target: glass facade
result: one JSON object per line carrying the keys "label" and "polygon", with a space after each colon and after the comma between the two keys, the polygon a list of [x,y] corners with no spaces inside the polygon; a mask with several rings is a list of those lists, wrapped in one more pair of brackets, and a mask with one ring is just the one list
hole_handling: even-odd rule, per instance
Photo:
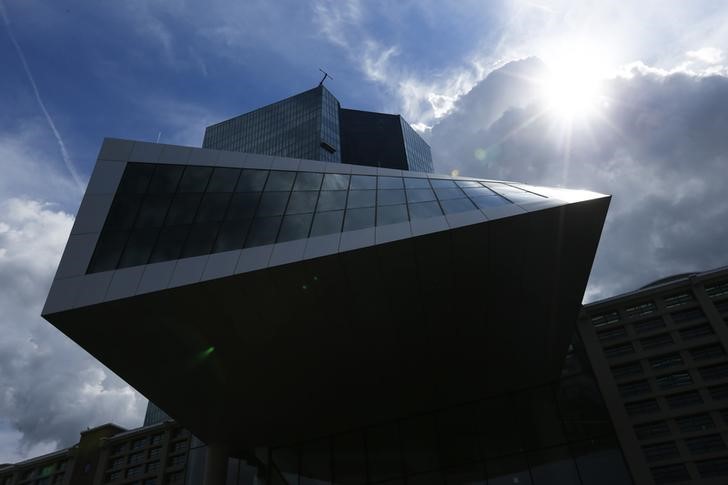
{"label": "glass facade", "polygon": [[137,163],[128,163],[101,233],[95,252],[88,269],[90,273],[306,238],[498,206],[542,201],[548,197],[509,184],[480,180],[458,180],[340,174]]}
{"label": "glass facade", "polygon": [[408,161],[409,170],[414,171],[429,172],[433,172],[434,169],[430,147],[410,125],[400,116],[402,133],[403,135],[407,161]]}
{"label": "glass facade", "polygon": [[341,162],[338,119],[339,102],[323,85],[310,90],[250,112],[208,127],[205,132],[203,147],[215,149],[335,162]]}

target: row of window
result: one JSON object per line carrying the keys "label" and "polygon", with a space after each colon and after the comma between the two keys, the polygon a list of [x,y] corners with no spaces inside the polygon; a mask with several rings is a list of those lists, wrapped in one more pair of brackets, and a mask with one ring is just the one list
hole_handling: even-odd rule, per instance
{"label": "row of window", "polygon": [[[685,371],[659,376],[654,379],[657,390],[664,391],[686,386],[693,384],[693,380],[689,372]],[[641,395],[648,394],[653,391],[648,380],[638,380],[617,385],[622,398],[629,398]],[[728,363],[723,363],[701,368],[697,369],[704,381],[709,381],[728,378]]]}
{"label": "row of window", "polygon": [[[686,466],[684,463],[678,463],[651,468],[652,475],[657,485],[673,483],[685,481],[691,478]],[[710,478],[724,476],[728,476],[728,458],[715,458],[713,459],[696,461],[695,465],[701,478]]]}
{"label": "row of window", "polygon": [[[701,413],[684,416],[676,417],[675,420],[678,430],[684,434],[709,430],[715,428],[716,425],[712,417],[707,413]],[[637,437],[641,440],[646,440],[668,435],[673,434],[667,422],[668,421],[658,421],[635,425],[634,430]],[[725,423],[728,412],[728,409],[720,411]]]}
{"label": "row of window", "polygon": [[[654,336],[643,338],[638,340],[640,346],[643,351],[652,350],[672,345],[675,341],[671,333],[663,333]],[[706,323],[679,330],[678,333],[682,341],[687,341],[714,334],[710,324]],[[633,342],[626,342],[616,345],[609,346],[604,348],[604,353],[607,358],[615,358],[636,353],[636,350]]]}
{"label": "row of window", "polygon": [[[720,434],[707,435],[683,439],[685,445],[691,455],[700,455],[725,450],[726,446],[725,442]],[[651,462],[660,461],[679,457],[680,455],[676,442],[672,441],[665,442],[641,446],[647,462]]]}
{"label": "row of window", "polygon": [[[685,365],[685,362],[680,352],[672,352],[661,355],[647,359],[647,368],[655,372],[659,372],[671,368]],[[725,352],[721,344],[714,343],[686,350],[694,362],[699,362],[725,356]],[[628,363],[617,365],[610,368],[613,377],[617,380],[638,375],[644,375],[644,369],[642,365],[642,361],[636,361]]]}
{"label": "row of window", "polygon": [[[147,474],[158,474],[162,463],[158,460],[141,465],[130,467],[125,470],[122,469],[110,471],[106,476],[106,482],[113,482],[125,478],[135,478]],[[187,459],[186,453],[170,457],[167,461],[167,467],[173,468],[184,465]]]}
{"label": "row of window", "polygon": [[[678,409],[704,403],[703,399],[698,391],[694,390],[665,396],[665,401],[669,409]],[[625,403],[625,408],[629,416],[638,416],[646,414],[652,414],[660,412],[661,408],[656,398],[652,398],[639,401]],[[711,386],[707,388],[713,401],[721,401],[728,400],[728,384],[721,384],[723,385]]]}
{"label": "row of window", "polygon": [[[635,335],[639,335],[653,332],[667,327],[662,317],[658,317],[651,319],[638,322],[631,325]],[[610,341],[628,338],[627,325],[608,329],[597,333],[598,339],[606,346]],[[676,312],[671,314],[673,321],[678,324],[699,319],[705,319],[705,315],[700,308],[694,308],[681,312]]]}

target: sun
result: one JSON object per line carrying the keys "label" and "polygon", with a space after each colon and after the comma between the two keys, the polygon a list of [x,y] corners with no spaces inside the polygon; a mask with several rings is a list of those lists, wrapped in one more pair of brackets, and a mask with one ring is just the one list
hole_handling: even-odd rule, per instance
{"label": "sun", "polygon": [[546,61],[548,73],[541,82],[541,94],[547,111],[561,119],[569,121],[587,120],[593,117],[608,106],[603,88],[604,75],[597,57],[571,50],[554,55]]}

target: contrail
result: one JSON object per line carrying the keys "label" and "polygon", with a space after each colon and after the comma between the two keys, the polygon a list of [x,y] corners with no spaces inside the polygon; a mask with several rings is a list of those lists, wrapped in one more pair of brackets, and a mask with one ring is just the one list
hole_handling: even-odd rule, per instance
{"label": "contrail", "polygon": [[14,35],[13,35],[3,0],[0,0],[0,11],[10,39],[22,63],[24,70],[33,89],[37,102],[45,117],[58,143],[63,161],[75,182],[81,192],[84,190],[84,185],[79,176],[77,171],[72,162],[62,138],[54,123],[52,118],[46,108],[22,50]]}

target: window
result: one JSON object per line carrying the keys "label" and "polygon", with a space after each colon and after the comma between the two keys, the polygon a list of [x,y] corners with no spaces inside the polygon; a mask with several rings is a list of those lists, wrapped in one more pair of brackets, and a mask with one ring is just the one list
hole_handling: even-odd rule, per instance
{"label": "window", "polygon": [[137,466],[128,469],[126,474],[127,478],[135,477],[142,474],[143,472],[143,467],[141,466]]}
{"label": "window", "polygon": [[657,330],[665,327],[665,321],[661,318],[656,318],[648,320],[634,323],[633,326],[637,334],[645,333]]}
{"label": "window", "polygon": [[720,344],[714,344],[706,346],[691,349],[689,351],[692,357],[695,361],[707,360],[725,355],[725,352]]}
{"label": "window", "polygon": [[706,294],[712,299],[716,298],[721,296],[728,295],[728,281],[723,281],[725,282],[720,282],[707,285],[705,287]]}
{"label": "window", "polygon": [[700,308],[694,308],[678,312],[672,313],[671,316],[674,322],[681,323],[701,318],[704,318],[704,314]]}
{"label": "window", "polygon": [[701,375],[704,380],[714,380],[723,378],[728,377],[728,363],[724,363],[706,367],[700,368],[699,371]]}
{"label": "window", "polygon": [[676,418],[676,421],[682,433],[688,433],[692,432],[706,430],[716,427],[710,415],[704,413],[694,415],[684,416]]}
{"label": "window", "polygon": [[621,396],[625,398],[629,397],[634,396],[645,394],[650,392],[650,388],[649,383],[645,380],[644,380],[621,384],[618,387]]}
{"label": "window", "polygon": [[658,461],[679,456],[678,450],[675,442],[665,442],[641,447],[647,461],[650,462]]}
{"label": "window", "polygon": [[124,465],[126,461],[124,457],[118,457],[120,458],[116,458],[110,463],[110,468],[115,468],[120,467]]}
{"label": "window", "polygon": [[657,387],[662,390],[671,389],[688,385],[692,384],[692,379],[689,373],[685,372],[681,372],[668,375],[657,377],[656,380]]}
{"label": "window", "polygon": [[627,333],[625,327],[618,327],[613,329],[603,331],[598,333],[598,337],[600,341],[608,341],[627,337]]}
{"label": "window", "polygon": [[633,402],[625,404],[626,412],[631,416],[645,414],[659,411],[659,405],[655,399],[649,399],[643,401]]}
{"label": "window", "polygon": [[160,444],[162,440],[162,435],[160,432],[159,434],[153,435],[151,438],[151,444],[153,445]]}
{"label": "window", "polygon": [[728,384],[724,384],[717,386],[712,386],[708,388],[709,391],[713,400],[728,400]]}
{"label": "window", "polygon": [[643,373],[642,367],[639,361],[626,364],[612,367],[611,370],[612,374],[616,379],[628,376],[639,375]]}
{"label": "window", "polygon": [[701,478],[707,478],[728,475],[728,458],[716,458],[711,460],[699,461],[695,463]]}
{"label": "window", "polygon": [[129,456],[129,463],[132,464],[144,461],[145,457],[145,453],[143,452],[138,452],[140,453],[135,453]]}
{"label": "window", "polygon": [[592,325],[595,327],[599,327],[607,325],[613,323],[618,322],[620,318],[618,312],[614,311],[593,316],[591,319]]}
{"label": "window", "polygon": [[696,326],[684,329],[679,331],[680,335],[683,340],[690,340],[702,337],[708,335],[712,335],[712,328],[707,324],[702,324]]}
{"label": "window", "polygon": [[680,354],[676,352],[672,353],[666,354],[649,359],[650,367],[654,369],[659,370],[666,369],[671,367],[680,366],[684,364],[683,360]]}
{"label": "window", "polygon": [[676,294],[666,297],[664,300],[666,308],[669,309],[677,307],[694,300],[693,294],[684,292],[682,293]]}
{"label": "window", "polygon": [[159,469],[160,463],[159,461],[154,461],[147,464],[147,470],[146,468],[147,473],[155,472]]}
{"label": "window", "polygon": [[674,343],[672,336],[668,333],[664,333],[655,336],[641,339],[640,342],[641,345],[644,350],[663,347]]}
{"label": "window", "polygon": [[147,440],[146,438],[142,438],[132,442],[131,447],[132,451],[143,447],[146,446]]}
{"label": "window", "polygon": [[664,421],[657,421],[634,426],[634,430],[637,437],[643,440],[666,435],[670,434],[670,430],[668,424]]}
{"label": "window", "polygon": [[690,406],[696,404],[701,404],[703,401],[700,395],[697,391],[692,391],[671,395],[666,397],[667,402],[669,407],[672,409],[680,408]]}
{"label": "window", "polygon": [[635,352],[633,345],[630,343],[621,344],[616,346],[608,347],[604,349],[605,356],[608,358],[612,358],[620,356],[625,355],[631,354]]}
{"label": "window", "polygon": [[177,466],[185,463],[186,459],[186,455],[182,454],[178,455],[176,455],[172,456],[169,460],[169,466]]}
{"label": "window", "polygon": [[692,454],[703,454],[716,451],[724,450],[726,447],[722,437],[718,434],[712,434],[714,435],[709,435],[692,438],[686,438],[685,443]]}
{"label": "window", "polygon": [[656,305],[652,302],[645,302],[625,308],[624,312],[627,317],[642,316],[648,315],[654,313],[656,310]]}
{"label": "window", "polygon": [[684,481],[690,479],[690,476],[686,467],[685,464],[680,463],[678,464],[674,464],[651,468],[651,470],[654,481],[658,485]]}
{"label": "window", "polygon": [[107,476],[107,481],[110,482],[122,478],[122,472],[123,471],[120,470],[109,473]]}
{"label": "window", "polygon": [[170,453],[174,453],[182,451],[187,449],[187,442],[185,441],[181,441],[183,442],[178,442],[173,445]]}

